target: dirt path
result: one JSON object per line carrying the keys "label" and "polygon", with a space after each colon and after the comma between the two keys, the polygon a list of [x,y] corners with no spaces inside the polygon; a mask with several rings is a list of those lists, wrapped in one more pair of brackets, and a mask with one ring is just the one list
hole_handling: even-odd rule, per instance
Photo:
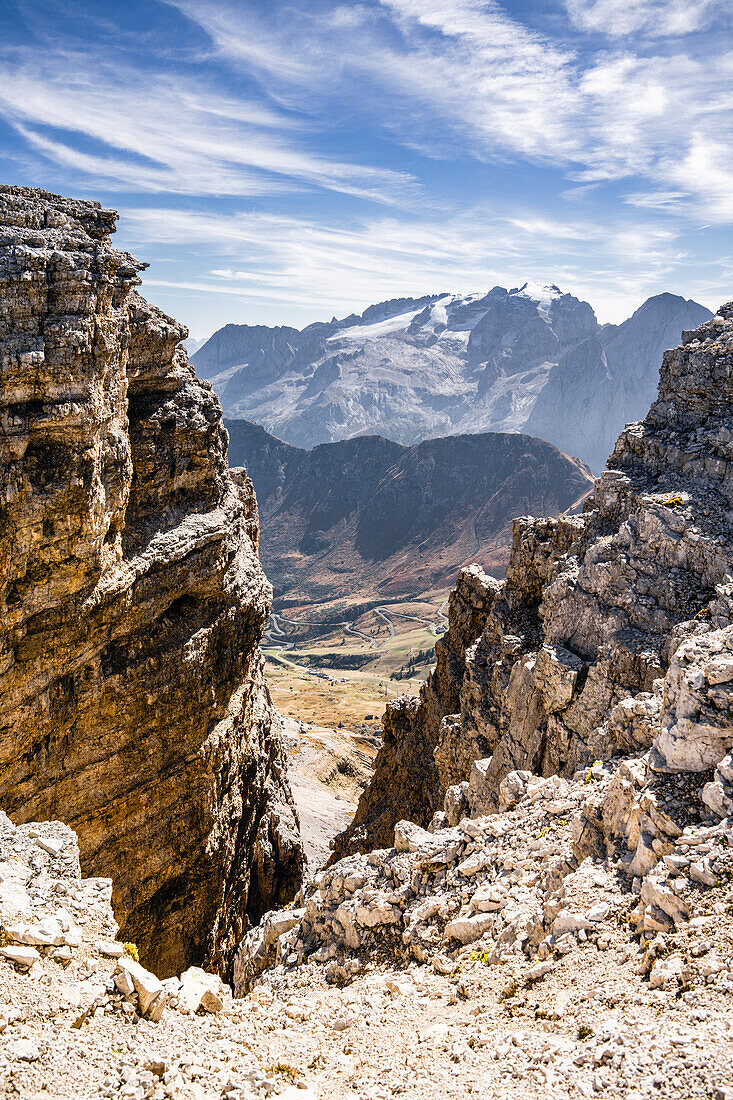
{"label": "dirt path", "polygon": [[301,832],[310,871],[314,872],[326,863],[330,855],[329,841],[351,821],[363,786],[370,776],[376,750],[376,739],[368,740],[350,731],[300,723],[289,717],[278,715],[288,758],[288,773],[301,825]]}

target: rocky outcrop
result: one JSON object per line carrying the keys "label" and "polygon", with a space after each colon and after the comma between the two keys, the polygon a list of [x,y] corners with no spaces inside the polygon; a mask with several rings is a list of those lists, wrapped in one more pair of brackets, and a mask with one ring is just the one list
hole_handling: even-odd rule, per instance
{"label": "rocky outcrop", "polygon": [[[599,1083],[611,1097],[725,1098],[733,1053],[733,827],[687,824],[672,852],[632,895],[612,858],[575,858],[572,816],[611,787],[610,769],[596,765],[574,780],[532,778],[514,807],[496,816],[463,820],[458,828],[428,833],[405,821],[397,824],[394,847],[350,858],[317,877],[299,907],[275,911],[247,934],[235,966],[236,998],[217,976],[194,967],[160,982],[131,945],[118,941],[108,879],[80,879],[76,838],[59,821],[14,826],[0,812],[0,1096],[107,1100],[340,1100],[353,1095],[372,1100],[391,1094],[418,1100],[599,1095]],[[639,934],[634,924],[640,908],[658,927]],[[262,962],[279,963],[250,983]],[[681,919],[675,927],[651,898]]]}
{"label": "rocky outcrop", "polygon": [[257,558],[258,518],[253,488],[242,472],[228,472],[220,406],[209,385],[197,380],[180,343],[187,330],[141,299],[135,290],[142,264],[109,246],[117,215],[98,206],[28,189],[0,188],[0,563],[0,795],[4,809],[18,822],[57,817],[77,830],[84,872],[115,876],[114,905],[124,938],[136,941],[160,975],[202,960],[227,972],[233,947],[250,920],[291,896],[300,880],[301,854],[281,745],[273,730],[259,646],[272,595]]}
{"label": "rocky outcrop", "polygon": [[[266,982],[313,988],[318,970],[334,985],[357,987],[370,974],[400,964],[404,982],[388,986],[407,998],[410,980],[425,990],[425,975],[446,975],[473,1018],[485,1017],[492,1032],[506,1013],[515,1029],[542,1024],[545,1042],[561,1041],[568,1060],[537,1076],[538,1095],[551,1091],[651,1096],[666,1084],[678,1096],[724,1095],[730,1075],[727,1053],[703,1086],[676,1067],[672,1050],[642,1056],[647,1068],[638,1073],[624,1051],[619,1019],[634,1020],[634,1050],[639,1048],[639,1013],[655,1005],[649,1035],[666,1034],[693,1004],[691,1027],[723,1011],[733,984],[733,591],[730,534],[730,401],[733,382],[733,303],[665,357],[658,398],[645,422],[627,429],[583,516],[517,521],[506,582],[493,582],[478,569],[464,570],[451,600],[450,630],[440,646],[436,670],[419,697],[393,704],[384,720],[388,739],[352,830],[338,841],[340,858],[305,886],[297,909],[272,914],[244,938],[235,966],[234,985],[242,993],[267,966]],[[526,1081],[510,1085],[519,1032],[498,1056],[507,1060],[497,1095],[529,1093]],[[588,1022],[573,1021],[571,1005],[592,1000]],[[572,1044],[597,1036],[602,1025],[604,1046],[582,1051]],[[402,806],[405,813],[389,833],[388,822]],[[592,1060],[593,1084],[579,1080]],[[612,1007],[613,1023],[602,1023],[605,1006]],[[426,817],[444,790],[443,808]],[[495,1006],[485,996],[492,986],[498,992]],[[578,991],[593,972],[592,990]]]}
{"label": "rocky outcrop", "polygon": [[[618,768],[600,763],[579,771],[572,780],[511,772],[504,782],[501,813],[465,816],[450,828],[435,822],[428,831],[405,819],[396,823],[391,845],[341,859],[308,884],[300,907],[271,915],[245,938],[235,966],[235,990],[244,994],[264,968],[295,969],[325,964],[326,979],[344,985],[375,963],[420,964],[457,981],[458,993],[467,1000],[477,993],[471,963],[503,980],[503,995],[520,1012],[528,990],[569,961],[560,987],[566,1004],[580,971],[633,959],[633,970],[647,989],[665,989],[673,996],[690,987],[720,980],[725,990],[733,989],[730,905],[733,895],[732,822],[710,821],[693,787],[674,784],[655,793],[646,806],[675,833],[663,851],[653,853],[653,863],[638,872],[628,852],[588,848],[584,832],[599,807],[623,808],[623,791],[634,783],[635,761],[626,761]],[[617,990],[623,977],[618,973],[611,980]],[[625,822],[632,829],[639,824],[632,817]]]}
{"label": "rocky outcrop", "polygon": [[531,510],[556,514],[580,502],[593,484],[586,465],[541,440],[518,434],[485,433],[428,440],[408,448],[379,436],[363,436],[317,447],[309,452],[294,448],[247,421],[226,420],[230,436],[230,461],[245,465],[255,485],[263,524],[261,556],[277,600],[320,601],[413,596],[436,587],[448,587],[460,566],[473,561],[499,573],[505,568],[511,539],[511,519],[519,511]]}
{"label": "rocky outcrop", "polygon": [[379,303],[358,316],[314,324],[302,329],[226,325],[193,356],[198,372],[211,379],[228,415],[253,419],[289,443],[305,448],[375,432],[407,445],[441,436],[490,432],[521,432],[548,440],[568,454],[580,457],[597,472],[602,470],[620,429],[646,412],[656,387],[658,364],[664,350],[678,341],[682,330],[697,326],[712,315],[703,306],[668,293],[649,298],[624,324],[600,326],[590,305],[555,287],[534,283],[466,295],[446,294]]}
{"label": "rocky outcrop", "polygon": [[347,984],[378,960],[420,965],[457,978],[457,993],[469,999],[476,988],[469,967],[512,975],[502,992],[512,1016],[524,1004],[535,1018],[560,1020],[564,1009],[549,1015],[528,992],[568,960],[561,989],[565,1005],[594,951],[607,952],[605,971],[633,958],[634,973],[661,999],[667,995],[697,1004],[697,988],[730,987],[733,846],[733,559],[729,518],[732,504],[730,401],[733,388],[733,302],[664,356],[658,398],[643,423],[628,426],[582,517],[517,521],[506,582],[492,582],[476,568],[463,571],[451,600],[450,630],[441,644],[436,670],[419,695],[392,704],[384,723],[392,737],[380,753],[372,786],[365,792],[353,827],[338,840],[336,861],[307,886],[289,920],[249,932],[236,962],[235,981],[243,989],[263,964],[284,972],[323,963],[328,981]]}
{"label": "rocky outcrop", "polygon": [[682,329],[690,329],[709,319],[711,312],[693,301],[666,293],[649,299],[628,319],[619,325],[606,325],[563,353],[553,367],[525,425],[528,432],[551,440],[565,452],[582,455],[594,471],[602,470],[623,425],[639,418],[654,399],[657,385],[657,366],[663,350],[678,343]]}
{"label": "rocky outcrop", "polygon": [[[502,780],[511,772],[570,775],[595,761],[655,747],[646,764],[653,769],[700,772],[717,764],[731,746],[731,702],[727,629],[731,621],[730,576],[733,570],[730,400],[733,393],[733,303],[698,329],[684,334],[682,345],[664,355],[658,397],[644,421],[626,427],[581,516],[547,520],[519,519],[514,523],[514,543],[505,583],[485,602],[483,620],[475,625],[475,638],[452,668],[452,689],[440,693],[444,717],[436,735],[436,716],[424,717],[433,688],[426,685],[419,704],[403,703],[403,723],[414,714],[418,729],[411,727],[410,740],[430,748],[451,807],[466,798],[485,812],[499,807]],[[422,796],[411,790],[405,814],[400,814],[396,796],[380,822],[381,837],[388,817],[409,816]],[[368,826],[339,843],[339,852],[372,846]],[[386,753],[375,779],[384,790],[392,790]],[[724,805],[724,773],[709,797]],[[480,779],[472,773],[471,756],[483,757]],[[437,795],[432,772],[426,781],[434,805]],[[426,826],[427,813],[417,813],[416,820]]]}
{"label": "rocky outcrop", "polygon": [[436,666],[422,690],[419,698],[404,696],[388,704],[383,720],[383,742],[375,761],[373,777],[361,798],[352,824],[335,839],[332,862],[353,851],[366,852],[375,847],[386,847],[391,845],[395,822],[403,817],[426,824],[442,806],[445,787],[458,780],[459,758],[474,759],[485,755],[482,742],[465,744],[461,733],[453,737],[454,722],[443,717],[458,710],[460,699],[459,693],[466,652],[480,634],[487,615],[501,587],[499,582],[487,576],[476,565],[461,571],[456,588],[451,594],[448,608],[449,630],[436,643]]}

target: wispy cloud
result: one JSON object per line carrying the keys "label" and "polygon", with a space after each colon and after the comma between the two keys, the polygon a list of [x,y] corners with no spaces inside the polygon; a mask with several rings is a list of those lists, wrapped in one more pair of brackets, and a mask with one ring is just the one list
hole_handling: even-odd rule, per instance
{"label": "wispy cloud", "polygon": [[[146,279],[146,285],[195,289],[200,292],[277,303],[281,308],[306,306],[317,313],[340,308],[347,311],[384,298],[429,291],[489,289],[493,284],[520,284],[528,278],[544,278],[606,307],[607,316],[621,316],[656,288],[661,274],[685,257],[673,231],[626,221],[605,228],[587,219],[571,224],[528,215],[499,216],[488,210],[465,212],[449,220],[374,218],[344,226],[255,211],[223,216],[171,209],[137,208],[126,212],[125,230],[134,246],[164,245],[194,248],[203,243],[221,260],[193,282],[175,282],[156,273]],[[623,276],[619,271],[619,258],[624,260]],[[591,257],[596,271],[587,271]],[[526,257],[532,252],[531,271]]]}
{"label": "wispy cloud", "polygon": [[[116,63],[60,52],[48,53],[42,72],[35,57],[0,58],[0,112],[43,156],[97,179],[113,179],[128,189],[204,195],[265,195],[284,190],[282,185],[321,188],[383,203],[404,202],[419,195],[418,184],[408,173],[321,156],[298,144],[292,132],[299,127],[293,119],[245,100],[228,98],[181,77],[144,74]],[[78,146],[79,136],[95,144],[95,152]]]}
{"label": "wispy cloud", "polygon": [[730,145],[717,138],[696,134],[680,158],[670,158],[666,167],[669,180],[685,189],[688,193],[699,196],[701,208],[714,215],[717,221],[733,221],[733,158]]}
{"label": "wispy cloud", "polygon": [[[351,110],[371,111],[370,122],[419,152],[484,159],[525,158],[561,167],[570,179],[586,182],[642,177],[656,188],[666,180],[670,159],[685,159],[695,143],[714,139],[731,104],[733,52],[721,42],[679,45],[682,36],[700,28],[722,8],[720,0],[568,0],[568,10],[576,26],[614,39],[608,47],[570,48],[512,19],[496,0],[379,0],[375,5],[358,5],[346,32],[343,19],[329,20],[328,14],[343,8],[299,9],[272,1],[267,20],[222,0],[168,0],[209,34],[216,49],[232,63],[246,62],[267,81],[268,90],[289,104],[299,99],[315,111],[345,96]],[[719,186],[706,186],[703,175],[691,170],[679,204],[703,208],[720,200]],[[733,170],[733,142],[727,141],[717,151],[723,171]],[[371,92],[361,104],[350,101],[347,88],[367,82]],[[672,45],[644,46],[632,37],[643,30],[648,41],[673,36]]]}
{"label": "wispy cloud", "polygon": [[722,0],[567,0],[568,13],[575,24],[586,31],[597,32],[613,38],[618,38],[640,32],[652,37],[661,37],[686,35],[703,27],[713,15],[716,9],[723,7]]}
{"label": "wispy cloud", "polygon": [[[730,268],[711,254],[733,220],[733,46],[725,19],[731,0],[559,0],[509,7],[505,0],[150,0],[141,26],[141,5],[97,6],[89,0],[73,0],[73,19],[58,0],[6,0],[19,13],[0,47],[0,153],[30,179],[56,190],[98,190],[122,207],[121,241],[153,261],[146,283],[157,286],[168,309],[211,319],[279,319],[290,310],[301,319],[364,306],[376,298],[442,289],[468,290],[544,277],[598,304],[608,318],[621,316],[651,292],[712,286]],[[692,236],[694,227],[704,222],[716,231]]]}
{"label": "wispy cloud", "polygon": [[[242,60],[266,78],[268,90],[286,103],[300,99],[317,110],[324,99],[343,93],[351,85],[369,80],[372,94],[361,104],[346,96],[352,108],[380,113],[384,128],[426,148],[426,133],[436,141],[451,143],[450,125],[460,124],[464,141],[467,123],[477,143],[472,152],[481,156],[499,140],[502,149],[541,155],[557,154],[556,137],[566,136],[564,116],[574,109],[571,63],[574,57],[511,19],[491,0],[379,0],[368,7],[361,5],[356,18],[344,21],[342,5],[316,10],[271,4],[267,19],[224,0],[168,0],[206,31],[221,54],[231,61]],[[514,112],[523,106],[520,118]]]}
{"label": "wispy cloud", "polygon": [[113,184],[117,189],[122,185],[133,191],[160,193],[204,194],[210,189],[219,194],[228,192],[240,196],[259,196],[285,193],[295,189],[295,185],[273,178],[269,179],[243,170],[225,176],[220,166],[202,164],[192,180],[190,172],[181,172],[176,166],[152,163],[144,164],[114,156],[86,153],[73,146],[47,137],[20,123],[14,123],[17,132],[23,136],[30,146],[57,164],[73,169],[106,188]]}

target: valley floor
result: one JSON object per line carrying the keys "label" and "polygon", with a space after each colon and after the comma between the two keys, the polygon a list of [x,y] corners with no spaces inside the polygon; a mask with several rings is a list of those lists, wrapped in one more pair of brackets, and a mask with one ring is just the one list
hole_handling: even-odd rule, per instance
{"label": "valley floor", "polygon": [[[447,629],[447,592],[439,591],[384,604],[372,598],[351,607],[343,601],[300,606],[273,613],[269,622],[264,650],[268,660],[268,678],[273,681],[279,708],[295,717],[315,719],[309,694],[314,693],[324,711],[316,716],[323,724],[332,725],[362,720],[368,711],[381,716],[386,700],[407,692],[416,694],[434,662],[435,640]],[[307,706],[308,714],[294,711],[293,703]],[[334,692],[338,697],[338,707],[327,705],[335,703]]]}
{"label": "valley floor", "polygon": [[372,736],[381,737],[381,717],[387,700],[396,698],[405,692],[418,693],[419,683],[397,683],[386,679],[380,680],[354,672],[340,673],[332,679],[326,680],[309,672],[285,666],[268,658],[266,670],[268,684],[275,706],[280,713],[296,723],[369,732]]}

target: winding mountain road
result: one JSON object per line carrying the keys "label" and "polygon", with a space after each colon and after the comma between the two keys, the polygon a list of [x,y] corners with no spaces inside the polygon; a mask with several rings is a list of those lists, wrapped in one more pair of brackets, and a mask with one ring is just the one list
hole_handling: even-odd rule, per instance
{"label": "winding mountain road", "polygon": [[333,679],[333,677],[298,664],[283,657],[282,652],[295,647],[295,643],[287,640],[287,635],[281,624],[298,627],[311,626],[329,628],[340,627],[346,632],[358,637],[376,651],[385,647],[390,639],[396,635],[395,625],[390,616],[420,623],[426,626],[434,636],[438,637],[448,629],[448,620],[444,613],[448,600],[447,596],[436,613],[436,621],[422,617],[394,611],[384,605],[374,608],[374,614],[384,622],[389,632],[388,638],[380,641],[353,626],[356,620],[346,620],[326,623],[320,620],[294,619],[272,611],[265,634],[280,652],[279,660],[286,665],[322,678]]}
{"label": "winding mountain road", "polygon": [[394,625],[388,617],[389,615],[411,621],[415,621],[427,626],[430,631],[434,636],[438,637],[448,629],[448,621],[442,610],[447,602],[447,597],[436,614],[436,619],[441,618],[444,620],[437,626],[435,621],[422,617],[400,612],[393,611],[386,607],[382,606],[374,609],[376,614],[380,616],[387,624],[391,630],[390,637],[394,636]]}
{"label": "winding mountain road", "polygon": [[[320,620],[311,620],[303,619],[295,620],[276,613],[271,612],[270,620],[274,625],[271,629],[268,625],[267,634],[274,633],[284,635],[285,633],[278,624],[282,622],[295,626],[319,626],[330,629],[337,626],[369,643],[374,649],[378,648],[376,640],[353,626],[354,620],[350,620],[334,622],[324,622]],[[293,643],[289,643],[291,649]]]}
{"label": "winding mountain road", "polygon": [[[319,670],[315,670],[299,664],[283,656],[284,652],[293,649],[296,644],[292,641],[288,641],[285,632],[279,624],[279,620],[299,625],[293,620],[284,619],[272,612],[265,631],[265,637],[275,644],[267,647],[272,650],[271,654],[272,658],[285,666],[317,678],[333,681],[335,677]],[[272,636],[280,635],[284,640]]]}

